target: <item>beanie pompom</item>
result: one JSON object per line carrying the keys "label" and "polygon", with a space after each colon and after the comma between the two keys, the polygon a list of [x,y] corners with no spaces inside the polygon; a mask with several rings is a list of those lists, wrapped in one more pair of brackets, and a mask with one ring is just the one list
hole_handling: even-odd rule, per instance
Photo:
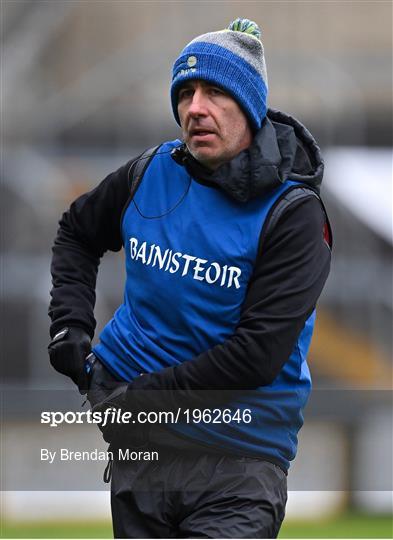
{"label": "beanie pompom", "polygon": [[253,21],[246,19],[237,18],[236,20],[232,21],[228,27],[228,30],[241,32],[249,34],[255,37],[260,40],[261,38],[261,32],[259,26]]}

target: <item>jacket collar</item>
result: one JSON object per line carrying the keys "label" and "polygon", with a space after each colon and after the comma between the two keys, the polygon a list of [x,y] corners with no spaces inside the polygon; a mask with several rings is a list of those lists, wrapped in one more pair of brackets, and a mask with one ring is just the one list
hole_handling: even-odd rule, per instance
{"label": "jacket collar", "polygon": [[307,185],[318,192],[322,181],[324,165],[320,150],[314,138],[302,124],[294,118],[280,111],[269,109],[261,128],[256,134],[250,147],[241,152],[231,160],[222,165],[216,170],[212,172],[199,163],[189,152],[185,144],[181,147],[175,160],[185,166],[191,176],[201,183],[222,189],[231,197],[240,202],[246,202],[257,197],[262,197],[288,180],[297,181]]}

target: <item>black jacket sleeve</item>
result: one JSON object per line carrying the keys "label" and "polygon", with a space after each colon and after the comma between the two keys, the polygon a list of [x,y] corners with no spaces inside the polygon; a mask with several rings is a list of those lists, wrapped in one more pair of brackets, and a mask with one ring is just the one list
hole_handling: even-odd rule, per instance
{"label": "black jacket sleeve", "polygon": [[[329,272],[331,253],[324,236],[327,218],[320,202],[316,197],[310,195],[291,204],[280,218],[269,236],[261,243],[261,247],[243,307],[240,321],[233,336],[224,342],[192,359],[174,367],[166,368],[161,371],[140,376],[129,385],[130,390],[158,390],[177,391],[175,396],[187,395],[192,396],[192,390],[231,390],[250,389],[269,384],[274,380],[289,357],[306,320],[312,312],[321,293]],[[149,403],[139,403],[140,408],[153,406],[154,392],[149,392]],[[174,391],[169,402],[176,403]],[[137,392],[138,400],[145,393]]]}
{"label": "black jacket sleeve", "polygon": [[52,278],[51,302],[49,308],[49,315],[52,321],[50,332],[51,338],[64,326],[75,326],[83,329],[93,338],[96,323],[94,316],[96,278],[100,259],[107,250],[118,251],[122,248],[121,229],[121,216],[129,197],[128,171],[135,160],[131,160],[115,172],[109,175],[94,189],[76,199],[62,217],[59,223],[59,228],[54,242],[51,268]]}

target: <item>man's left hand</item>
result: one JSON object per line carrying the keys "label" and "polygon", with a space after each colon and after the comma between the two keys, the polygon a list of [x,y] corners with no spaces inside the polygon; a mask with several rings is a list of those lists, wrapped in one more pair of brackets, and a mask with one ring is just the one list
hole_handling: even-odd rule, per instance
{"label": "man's left hand", "polygon": [[[104,440],[110,444],[121,447],[126,447],[131,444],[134,446],[142,446],[147,442],[148,426],[137,422],[137,418],[131,418],[129,423],[122,423],[108,422],[104,425],[98,424],[103,436]],[[123,412],[131,412],[136,415],[137,413],[132,410],[131,401],[132,403],[132,391],[128,387],[128,383],[120,383],[116,389],[101,402],[97,404],[92,408],[92,412],[100,412],[103,416],[107,409],[114,409]]]}

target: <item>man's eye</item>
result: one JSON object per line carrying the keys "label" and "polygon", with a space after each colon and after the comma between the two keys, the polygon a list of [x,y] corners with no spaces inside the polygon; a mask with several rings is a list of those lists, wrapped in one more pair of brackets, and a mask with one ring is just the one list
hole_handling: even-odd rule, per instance
{"label": "man's eye", "polygon": [[191,89],[181,89],[179,93],[179,100],[186,99],[192,96],[193,94],[193,90]]}
{"label": "man's eye", "polygon": [[224,93],[221,89],[214,87],[213,86],[210,90],[211,94],[214,95],[224,95]]}

